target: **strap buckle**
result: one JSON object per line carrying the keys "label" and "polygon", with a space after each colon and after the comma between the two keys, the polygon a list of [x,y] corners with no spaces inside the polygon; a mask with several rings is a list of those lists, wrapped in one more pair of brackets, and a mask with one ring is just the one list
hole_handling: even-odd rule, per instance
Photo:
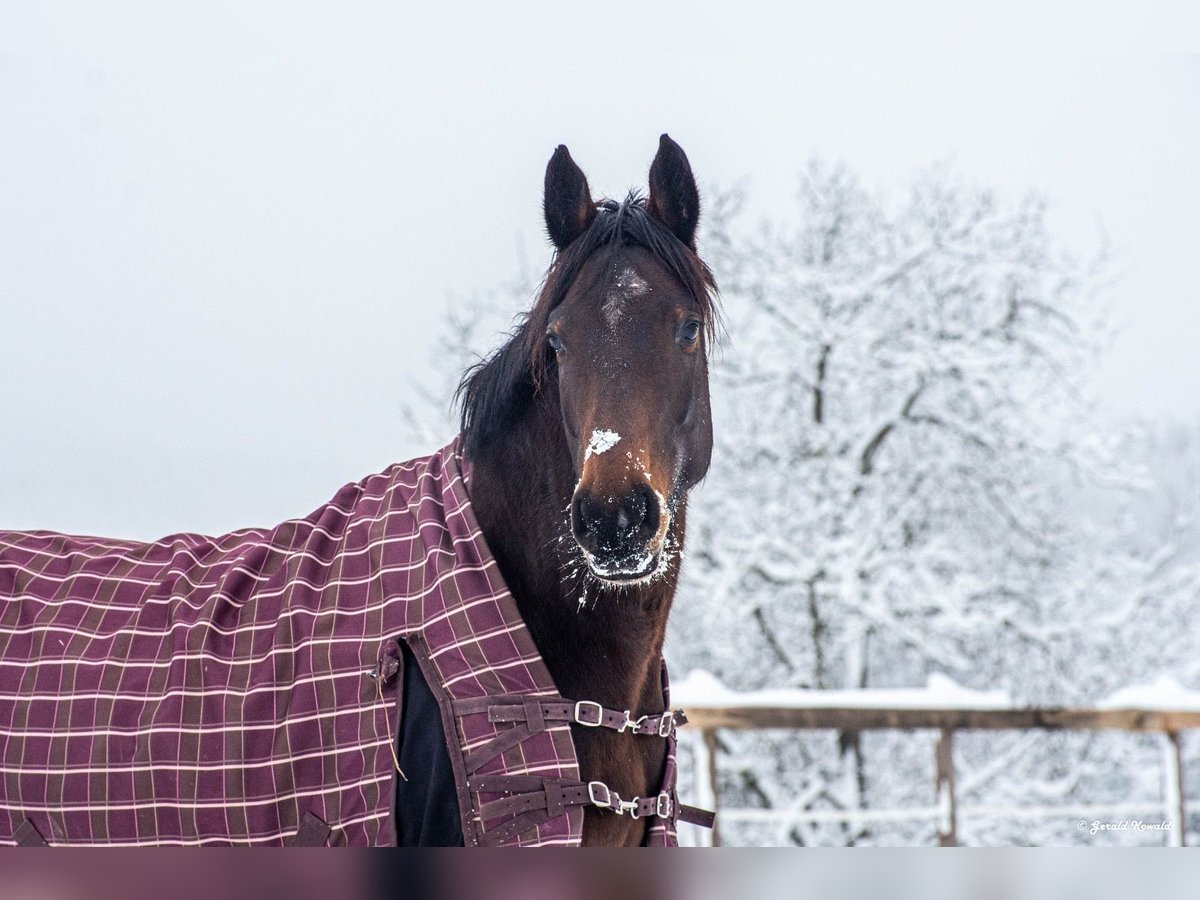
{"label": "strap buckle", "polygon": [[637,797],[627,801],[618,799],[618,807],[615,812],[622,815],[628,813],[632,819],[638,819],[641,815],[639,809],[641,798]]}
{"label": "strap buckle", "polygon": [[675,728],[675,713],[670,710],[665,710],[659,722],[658,736],[662,738],[669,738]]}
{"label": "strap buckle", "polygon": [[633,720],[629,710],[624,710],[624,721],[617,729],[618,734],[624,733],[628,729],[635,732],[640,727],[647,717],[643,716],[636,720]]}
{"label": "strap buckle", "polygon": [[655,816],[661,819],[670,819],[672,812],[672,800],[671,796],[668,792],[664,791],[658,794],[656,799]]}
{"label": "strap buckle", "polygon": [[[604,708],[599,702],[583,700],[575,702],[574,713],[574,721],[579,724],[588,727],[599,727],[603,721]],[[583,717],[583,710],[595,710],[595,721],[588,720]]]}
{"label": "strap buckle", "polygon": [[587,786],[589,801],[595,806],[602,808],[613,808],[612,794],[607,785],[600,781],[590,781]]}

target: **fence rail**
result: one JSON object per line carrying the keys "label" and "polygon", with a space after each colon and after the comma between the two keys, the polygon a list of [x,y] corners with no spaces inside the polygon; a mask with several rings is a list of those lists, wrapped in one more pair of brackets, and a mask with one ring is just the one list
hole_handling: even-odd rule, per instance
{"label": "fence rail", "polygon": [[[1184,845],[1184,792],[1180,732],[1200,728],[1200,711],[1147,709],[1047,708],[996,709],[941,708],[710,706],[687,704],[688,730],[697,735],[697,776],[702,800],[718,812],[718,825],[711,832],[713,846],[720,845],[719,821],[829,821],[849,818],[836,810],[721,810],[718,777],[718,730],[794,729],[857,732],[872,730],[930,730],[938,733],[934,754],[936,806],[905,809],[855,810],[854,818],[887,821],[925,817],[937,820],[939,845],[957,847],[959,814],[997,813],[1034,816],[1053,814],[1102,815],[1123,810],[1142,812],[1161,809],[1171,824],[1166,836],[1169,846]],[[968,730],[1118,731],[1161,734],[1164,742],[1165,794],[1161,802],[1016,808],[977,806],[960,808],[955,788],[954,739],[956,732]]]}

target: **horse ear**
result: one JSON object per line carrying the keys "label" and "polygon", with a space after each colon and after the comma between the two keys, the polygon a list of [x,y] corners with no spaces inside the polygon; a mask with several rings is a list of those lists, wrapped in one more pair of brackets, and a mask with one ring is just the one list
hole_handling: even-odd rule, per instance
{"label": "horse ear", "polygon": [[596,214],[596,210],[585,175],[571,157],[566,145],[559,145],[549,161],[545,175],[543,209],[547,228],[550,238],[559,250],[563,250],[588,228]]}
{"label": "horse ear", "polygon": [[660,136],[659,148],[650,168],[648,210],[686,245],[695,249],[695,236],[699,218],[699,195],[690,165],[683,149],[665,133]]}

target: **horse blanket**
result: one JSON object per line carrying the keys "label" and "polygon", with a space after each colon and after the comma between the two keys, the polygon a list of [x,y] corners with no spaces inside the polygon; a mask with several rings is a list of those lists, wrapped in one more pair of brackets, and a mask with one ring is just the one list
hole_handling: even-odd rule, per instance
{"label": "horse blanket", "polygon": [[[441,709],[466,844],[573,845],[580,842],[584,804],[653,817],[648,843],[675,844],[675,713],[622,722],[612,711],[560,697],[481,534],[469,501],[469,472],[457,440],[433,455],[397,465],[345,487],[312,514],[268,529],[246,529],[215,537],[179,533],[151,543],[34,532],[0,532],[0,844],[170,845],[395,844],[396,746],[400,708],[401,640],[411,647]],[[666,739],[664,783],[657,798],[622,800],[598,782],[581,783],[569,723],[598,724]]]}

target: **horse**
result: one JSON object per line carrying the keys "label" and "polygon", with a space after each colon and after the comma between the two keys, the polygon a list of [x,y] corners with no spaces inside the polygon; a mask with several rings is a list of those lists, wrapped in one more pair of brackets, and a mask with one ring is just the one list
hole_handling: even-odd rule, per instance
{"label": "horse", "polygon": [[674,843],[675,821],[705,819],[677,802],[674,786],[674,729],[685,717],[669,708],[662,652],[685,539],[688,494],[708,472],[713,442],[707,359],[720,325],[716,281],[696,249],[701,200],[684,150],[664,133],[650,167],[648,193],[597,201],[565,145],[556,148],[546,168],[542,211],[554,254],[539,292],[504,344],[462,377],[460,434],[448,448],[347,486],[313,514],[270,529],[249,529],[216,538],[175,534],[153,544],[32,532],[0,532],[0,843],[372,843],[422,845],[499,843],[622,846]]}

